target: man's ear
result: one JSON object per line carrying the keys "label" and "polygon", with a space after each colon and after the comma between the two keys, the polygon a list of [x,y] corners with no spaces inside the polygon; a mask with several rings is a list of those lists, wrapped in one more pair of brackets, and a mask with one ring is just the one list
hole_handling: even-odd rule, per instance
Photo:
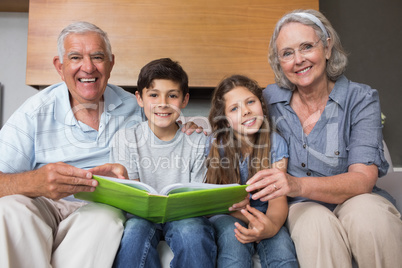
{"label": "man's ear", "polygon": [[116,55],[112,54],[112,61],[110,63],[110,70],[112,70],[115,63],[115,56]]}
{"label": "man's ear", "polygon": [[140,93],[137,91],[136,90],[135,94],[137,101],[141,108],[142,107],[143,109],[144,106]]}
{"label": "man's ear", "polygon": [[181,105],[181,109],[184,109],[187,105],[189,101],[189,93],[187,93],[184,97]]}
{"label": "man's ear", "polygon": [[54,63],[55,68],[61,77],[61,78],[64,82],[64,77],[62,67],[63,65],[60,60],[59,56],[55,56],[53,60],[53,65]]}

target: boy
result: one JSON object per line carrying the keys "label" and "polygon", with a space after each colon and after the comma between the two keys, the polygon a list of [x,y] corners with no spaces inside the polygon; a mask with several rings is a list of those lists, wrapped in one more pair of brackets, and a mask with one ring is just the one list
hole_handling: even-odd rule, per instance
{"label": "boy", "polygon": [[[187,104],[189,99],[187,75],[180,65],[168,58],[153,60],[142,68],[138,79],[136,97],[139,105],[144,108],[144,112],[148,120],[127,129],[123,129],[117,132],[112,141],[111,156],[111,161],[121,164],[127,168],[129,179],[138,179],[159,191],[165,186],[173,183],[188,182],[202,182],[205,172],[204,157],[204,151],[206,136],[196,134],[188,136],[180,131],[181,127],[176,122],[182,110]],[[162,224],[156,224],[142,218],[131,215],[126,224],[119,250],[114,263],[114,267],[161,267],[156,247],[163,236],[175,255],[171,263],[171,267],[215,267],[216,249],[213,228],[205,217],[192,218],[169,222]]]}

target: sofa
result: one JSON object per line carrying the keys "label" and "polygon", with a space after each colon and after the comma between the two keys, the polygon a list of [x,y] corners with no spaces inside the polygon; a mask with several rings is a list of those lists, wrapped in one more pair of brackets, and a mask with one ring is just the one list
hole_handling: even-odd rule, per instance
{"label": "sofa", "polygon": [[[396,206],[400,212],[402,209],[402,171],[394,171],[392,162],[387,146],[384,141],[384,150],[385,156],[390,165],[387,175],[383,177],[378,179],[377,186],[388,191],[396,200]],[[158,251],[160,258],[162,268],[168,268],[173,257],[173,253],[165,241],[161,241],[158,246]],[[203,117],[188,117],[186,118],[182,118],[182,122],[192,121],[196,123],[197,125],[202,126],[207,133],[211,131],[207,118]],[[259,260],[258,254],[253,255],[253,268],[260,268],[261,266]]]}

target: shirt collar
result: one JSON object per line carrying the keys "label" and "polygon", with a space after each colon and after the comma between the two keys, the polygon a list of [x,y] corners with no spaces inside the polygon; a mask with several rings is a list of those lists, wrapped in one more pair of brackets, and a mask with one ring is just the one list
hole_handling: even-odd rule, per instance
{"label": "shirt collar", "polygon": [[107,113],[111,112],[124,103],[123,102],[120,97],[116,92],[116,91],[112,89],[112,85],[110,85],[108,84],[104,93],[105,110]]}
{"label": "shirt collar", "polygon": [[[62,93],[56,92],[55,108],[54,109],[55,120],[63,124],[70,125],[75,125],[78,123],[76,119],[73,115],[72,109],[71,109],[69,93],[67,86],[64,82],[59,84],[56,89]],[[106,113],[112,112],[114,110],[123,103],[121,99],[117,93],[108,85],[107,86],[104,93],[105,109]]]}
{"label": "shirt collar", "polygon": [[[338,104],[343,110],[346,102],[347,94],[345,94],[345,89],[347,91],[349,80],[343,75],[339,77],[335,83],[334,87],[329,96],[330,99]],[[272,104],[281,102],[285,102],[288,106],[289,105],[293,92],[289,89],[285,88],[281,88],[279,87],[275,84],[276,87],[278,87],[275,94],[270,95],[270,98],[268,104]]]}
{"label": "shirt collar", "polygon": [[335,83],[334,87],[331,92],[329,96],[330,99],[335,102],[343,109],[345,108],[347,97],[346,91],[348,90],[348,84],[349,82],[347,78],[343,75],[339,77]]}
{"label": "shirt collar", "polygon": [[[272,84],[267,87],[267,90],[275,90],[275,94],[270,94],[269,97],[268,104],[273,104],[281,102],[286,102],[284,103],[289,104],[293,93],[290,89],[282,88],[280,87],[276,84]],[[275,88],[276,86],[276,90]]]}

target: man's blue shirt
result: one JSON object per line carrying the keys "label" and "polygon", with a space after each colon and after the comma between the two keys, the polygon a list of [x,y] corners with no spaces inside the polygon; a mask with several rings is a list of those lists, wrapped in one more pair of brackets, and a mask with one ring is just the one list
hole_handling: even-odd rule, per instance
{"label": "man's blue shirt", "polygon": [[17,173],[36,169],[49,163],[61,161],[79,168],[87,169],[109,162],[109,143],[116,130],[143,121],[143,113],[136,100],[134,95],[114,85],[108,85],[104,93],[104,110],[101,117],[98,131],[81,122],[77,121],[70,106],[69,93],[65,83],[60,83],[48,87],[31,97],[13,114],[0,131],[0,171],[6,173]]}

